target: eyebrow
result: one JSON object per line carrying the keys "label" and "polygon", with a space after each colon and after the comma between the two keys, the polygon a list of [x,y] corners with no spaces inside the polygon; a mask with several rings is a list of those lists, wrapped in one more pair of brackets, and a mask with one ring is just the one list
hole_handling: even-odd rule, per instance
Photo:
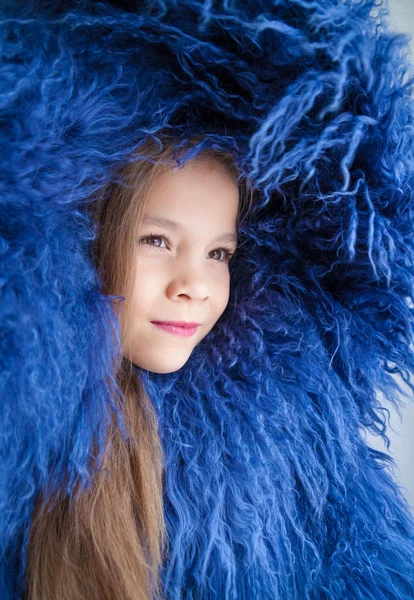
{"label": "eyebrow", "polygon": [[[171,229],[171,230],[179,232],[184,230],[184,228],[181,224],[171,220],[164,217],[153,215],[148,215],[144,217],[143,222],[145,224],[152,224]],[[237,234],[233,233],[226,233],[218,236],[214,241],[217,242],[238,242]]]}

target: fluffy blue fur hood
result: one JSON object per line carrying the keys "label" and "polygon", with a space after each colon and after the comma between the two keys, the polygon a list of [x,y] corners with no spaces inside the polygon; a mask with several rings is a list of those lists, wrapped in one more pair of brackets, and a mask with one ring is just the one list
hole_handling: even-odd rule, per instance
{"label": "fluffy blue fur hood", "polygon": [[407,39],[389,32],[386,11],[371,0],[166,0],[109,2],[33,1],[4,3],[0,13],[1,182],[0,275],[1,414],[0,461],[0,600],[20,600],[28,531],[36,495],[49,481],[53,487],[67,478],[69,494],[79,478],[86,487],[90,481],[87,469],[94,437],[102,448],[112,412],[108,375],[116,350],[108,323],[113,315],[91,260],[90,248],[95,232],[84,207],[145,137],[168,127],[175,135],[208,134],[207,144],[232,150],[255,186],[254,210],[240,233],[241,243],[231,267],[232,286],[229,305],[212,332],[202,341],[181,370],[165,376],[142,371],[143,382],[156,408],[165,455],[165,510],[171,552],[163,573],[167,600],[398,600],[414,599],[414,518],[393,476],[393,459],[367,446],[363,427],[386,437],[386,418],[379,391],[398,406],[401,377],[409,384],[414,365],[413,342],[414,209],[412,76],[407,57]]}

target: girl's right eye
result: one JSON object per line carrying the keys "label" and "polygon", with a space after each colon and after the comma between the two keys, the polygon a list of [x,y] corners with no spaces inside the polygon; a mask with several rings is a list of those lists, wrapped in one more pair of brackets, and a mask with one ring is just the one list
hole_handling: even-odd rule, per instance
{"label": "girl's right eye", "polygon": [[[141,243],[145,243],[144,240],[155,240],[153,239],[165,240],[169,245],[169,241],[163,233],[163,235],[149,234],[151,235],[144,236],[140,238],[139,242]],[[145,244],[155,248],[164,249],[164,248],[158,245],[151,243],[147,244]]]}

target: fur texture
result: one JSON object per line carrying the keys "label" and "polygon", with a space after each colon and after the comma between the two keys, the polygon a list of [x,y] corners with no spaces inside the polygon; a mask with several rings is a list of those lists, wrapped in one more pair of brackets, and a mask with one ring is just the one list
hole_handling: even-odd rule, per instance
{"label": "fur texture", "polygon": [[87,467],[94,435],[102,447],[112,408],[106,379],[115,349],[107,323],[112,314],[88,254],[94,231],[82,208],[146,135],[167,127],[177,134],[208,133],[212,144],[236,150],[243,168],[257,187],[252,219],[244,224],[232,271],[231,299],[225,313],[180,371],[167,375],[140,373],[157,411],[166,456],[165,511],[171,545],[163,576],[167,599],[230,600],[405,600],[414,599],[414,518],[393,476],[393,459],[367,446],[361,428],[369,428],[387,440],[385,416],[378,391],[399,406],[399,376],[414,390],[409,374],[414,368],[413,339],[414,210],[412,82],[406,37],[389,32],[386,9],[369,0],[189,0],[42,2],[4,3],[0,15],[1,189],[0,272],[1,420],[0,455],[0,596],[2,600],[20,599],[27,536],[35,494],[50,480],[52,487],[66,474],[69,494],[78,476],[88,486]]}

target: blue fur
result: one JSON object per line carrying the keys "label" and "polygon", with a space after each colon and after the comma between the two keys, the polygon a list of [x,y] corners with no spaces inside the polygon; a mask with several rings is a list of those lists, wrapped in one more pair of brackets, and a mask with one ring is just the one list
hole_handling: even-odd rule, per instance
{"label": "blue fur", "polygon": [[0,13],[1,190],[0,271],[1,418],[0,457],[0,599],[20,600],[28,532],[35,496],[49,482],[52,488],[66,478],[69,495],[79,477],[85,487],[90,484],[87,469],[95,437],[101,450],[112,410],[108,376],[116,349],[108,324],[111,300],[102,295],[89,252],[95,230],[82,209],[146,135],[168,128],[179,136],[204,131],[212,144],[236,151],[241,167],[256,185],[254,213],[240,231],[241,243],[232,266],[231,301],[213,331],[201,342],[181,371],[166,375],[139,372],[156,409],[165,453],[165,511],[171,551],[163,573],[167,600],[211,600],[406,600],[414,598],[414,517],[393,475],[394,459],[367,446],[361,428],[378,433],[389,443],[380,391],[398,408],[402,391],[395,373],[412,389],[414,268],[413,135],[412,79],[406,37],[389,32],[386,8],[371,0],[261,0],[106,2],[32,1],[4,5]]}

